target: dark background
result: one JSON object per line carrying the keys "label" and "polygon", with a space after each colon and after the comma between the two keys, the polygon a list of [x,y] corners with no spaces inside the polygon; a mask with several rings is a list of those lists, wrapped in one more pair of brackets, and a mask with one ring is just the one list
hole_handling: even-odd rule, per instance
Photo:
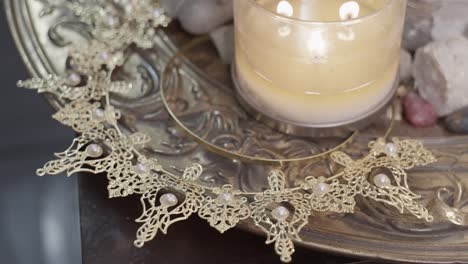
{"label": "dark background", "polygon": [[52,110],[44,99],[33,92],[21,89],[16,87],[16,82],[29,76],[27,71],[13,43],[6,20],[3,2],[0,0],[0,85],[1,89],[0,102],[0,263],[11,264],[70,264],[81,263],[77,179],[58,176],[42,178],[35,176],[35,170],[52,157],[52,153],[59,151],[65,148],[73,137],[73,133],[66,128],[59,125],[50,117]]}
{"label": "dark background", "polygon": [[[106,197],[105,182],[104,178],[93,178],[89,175],[85,175],[68,178],[64,175],[49,177],[39,177],[35,175],[35,170],[51,158],[53,153],[67,148],[74,135],[68,128],[60,125],[51,118],[52,110],[45,100],[34,92],[17,88],[16,81],[29,77],[12,40],[3,10],[3,2],[0,0],[0,83],[2,90],[0,99],[0,263],[17,264],[78,264],[83,262],[87,264],[166,263],[279,263],[272,246],[264,246],[264,238],[236,230],[221,235],[212,229],[203,221],[196,218],[174,225],[166,237],[160,236],[145,249],[139,250],[132,246],[132,240],[138,227],[133,221],[141,209],[137,199],[109,201]],[[322,263],[326,264],[351,263],[374,263],[374,261],[356,261],[314,252],[307,249],[298,248],[294,258],[296,263]],[[81,204],[81,227],[80,231],[80,202]]]}

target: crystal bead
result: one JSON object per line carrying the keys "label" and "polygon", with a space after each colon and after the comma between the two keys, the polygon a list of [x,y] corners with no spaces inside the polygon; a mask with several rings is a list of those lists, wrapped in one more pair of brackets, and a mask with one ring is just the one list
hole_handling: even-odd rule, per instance
{"label": "crystal bead", "polygon": [[70,86],[77,86],[81,83],[82,79],[80,75],[74,72],[73,72],[69,74],[68,74],[66,83]]}
{"label": "crystal bead", "polygon": [[289,217],[290,213],[290,212],[286,207],[282,206],[278,206],[273,210],[271,214],[272,214],[273,218],[279,221],[283,221],[287,219]]}
{"label": "crystal bead", "polygon": [[94,158],[97,158],[103,155],[103,149],[100,145],[96,144],[89,144],[91,145],[87,146],[86,150],[85,150],[87,155]]}
{"label": "crystal bead", "polygon": [[217,198],[218,203],[222,204],[223,205],[228,205],[233,201],[233,197],[234,198],[232,194],[228,192],[222,192]]}
{"label": "crystal bead", "polygon": [[392,156],[392,157],[397,155],[398,151],[398,150],[397,146],[393,143],[387,143],[384,150],[386,155],[391,156]]}
{"label": "crystal bead", "polygon": [[178,204],[178,200],[177,196],[172,193],[167,193],[163,195],[162,195],[159,200],[161,205],[166,208],[174,206]]}
{"label": "crystal bead", "polygon": [[329,184],[323,182],[319,182],[321,183],[316,184],[314,188],[313,187],[313,192],[318,195],[323,195],[329,192],[330,191],[330,187]]}
{"label": "crystal bead", "polygon": [[389,186],[391,185],[391,181],[389,177],[385,174],[382,173],[375,176],[374,175],[373,181],[376,186],[380,188],[390,187]]}
{"label": "crystal bead", "polygon": [[133,168],[133,171],[138,174],[147,174],[149,171],[149,169],[147,165],[140,163],[136,164]]}

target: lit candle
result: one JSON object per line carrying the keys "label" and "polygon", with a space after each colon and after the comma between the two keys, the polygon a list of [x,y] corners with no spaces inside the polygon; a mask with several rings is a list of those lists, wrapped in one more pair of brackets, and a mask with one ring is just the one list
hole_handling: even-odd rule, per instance
{"label": "lit candle", "polygon": [[358,0],[354,1],[334,0],[234,0],[236,39],[236,72],[237,80],[246,100],[263,113],[276,119],[303,126],[331,126],[358,120],[374,109],[382,105],[391,92],[397,75],[402,31],[406,5],[406,0]]}

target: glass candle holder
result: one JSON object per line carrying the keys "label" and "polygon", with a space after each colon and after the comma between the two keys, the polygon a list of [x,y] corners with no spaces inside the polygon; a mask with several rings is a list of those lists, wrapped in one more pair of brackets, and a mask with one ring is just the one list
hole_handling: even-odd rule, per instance
{"label": "glass candle holder", "polygon": [[367,117],[388,102],[393,95],[398,72],[401,41],[407,0],[358,0],[354,1],[334,0],[234,0],[236,48],[235,64],[233,70],[240,96],[247,104],[259,112],[275,120],[300,127],[325,128],[354,124]]}

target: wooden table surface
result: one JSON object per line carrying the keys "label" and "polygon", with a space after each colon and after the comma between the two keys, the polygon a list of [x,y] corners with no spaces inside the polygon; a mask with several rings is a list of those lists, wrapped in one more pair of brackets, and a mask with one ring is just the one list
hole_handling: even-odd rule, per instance
{"label": "wooden table surface", "polygon": [[[266,263],[271,264],[280,262],[271,245],[265,245],[264,238],[238,229],[231,230],[222,235],[212,228],[204,221],[195,216],[188,221],[182,221],[171,226],[167,235],[160,234],[152,241],[148,243],[141,249],[134,247],[133,243],[138,225],[134,220],[140,216],[141,208],[138,197],[107,199],[106,186],[107,180],[104,175],[79,175],[79,187],[83,264],[99,264],[108,263],[117,264],[176,263],[202,263],[206,264],[215,263],[256,263]],[[308,263],[333,264],[356,263],[376,263],[375,261],[357,260],[327,254],[298,247],[293,257],[293,263]]]}

